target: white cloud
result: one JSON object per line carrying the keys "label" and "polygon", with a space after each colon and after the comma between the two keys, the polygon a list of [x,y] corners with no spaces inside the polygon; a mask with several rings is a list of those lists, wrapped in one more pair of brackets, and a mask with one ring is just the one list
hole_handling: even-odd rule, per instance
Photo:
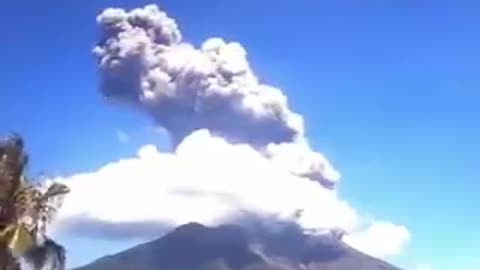
{"label": "white cloud", "polygon": [[211,137],[208,131],[202,130],[191,135],[177,148],[176,153],[161,153],[152,145],[145,146],[139,150],[137,157],[122,160],[108,164],[96,172],[76,175],[63,179],[72,189],[60,212],[64,219],[79,214],[85,214],[94,219],[117,222],[146,221],[171,222],[176,225],[191,221],[196,221],[212,224],[220,222],[239,209],[250,210],[258,213],[273,214],[288,217],[298,209],[304,209],[304,217],[300,220],[305,227],[341,226],[350,229],[357,224],[357,216],[354,210],[345,202],[339,200],[335,193],[308,179],[295,176],[286,168],[268,159],[248,145],[232,145],[220,138]]}
{"label": "white cloud", "polygon": [[428,265],[420,265],[416,267],[415,270],[433,270],[434,268]]}
{"label": "white cloud", "polygon": [[[56,225],[66,224],[73,220],[78,221],[109,224],[113,226],[138,223],[179,225],[191,221],[195,221],[211,225],[222,223],[240,210],[244,210],[262,214],[275,214],[289,219],[297,209],[303,209],[303,214],[297,222],[304,228],[321,228],[340,227],[352,232],[358,230],[362,221],[356,210],[346,202],[338,198],[336,192],[325,188],[318,183],[291,173],[289,168],[266,157],[247,145],[233,145],[220,138],[212,137],[208,131],[202,130],[192,134],[180,144],[175,153],[163,153],[158,151],[155,146],[149,145],[143,147],[138,151],[138,156],[110,163],[94,172],[79,174],[59,180],[68,184],[72,191],[66,198]],[[361,243],[357,247],[380,256],[398,253],[405,242],[408,231],[402,227],[375,223],[363,233],[353,235],[354,244]],[[388,243],[382,241],[388,238]],[[365,245],[364,240],[371,245]]]}
{"label": "white cloud", "polygon": [[350,245],[374,257],[382,257],[396,255],[400,254],[406,245],[410,240],[411,236],[408,230],[404,226],[400,226],[386,222],[376,222],[364,231],[359,232],[346,236],[344,240]]}

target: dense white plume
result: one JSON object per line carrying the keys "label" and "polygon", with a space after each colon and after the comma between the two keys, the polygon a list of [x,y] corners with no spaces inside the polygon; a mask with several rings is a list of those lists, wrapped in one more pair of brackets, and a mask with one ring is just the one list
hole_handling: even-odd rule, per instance
{"label": "dense white plume", "polygon": [[[307,178],[292,174],[282,163],[267,158],[247,144],[230,144],[222,138],[214,137],[206,130],[198,130],[181,142],[174,153],[159,152],[153,145],[144,146],[138,153],[138,157],[134,157],[109,164],[96,172],[79,175],[66,180],[72,191],[66,199],[61,210],[64,218],[82,214],[102,222],[124,223],[135,222],[163,223],[175,226],[194,221],[209,225],[216,225],[235,219],[240,213],[255,213],[259,216],[275,216],[280,219],[294,221],[309,229],[341,227],[350,230],[359,224],[355,210],[346,203],[338,199],[336,193],[323,187]],[[303,210],[301,215],[295,215],[299,210]],[[80,214],[79,208],[86,212]]]}
{"label": "dense white plume", "polygon": [[[303,118],[289,109],[287,99],[279,89],[259,83],[246,58],[246,52],[240,44],[216,38],[207,40],[199,49],[183,41],[176,22],[154,5],[129,11],[111,8],[104,10],[97,18],[102,38],[94,50],[98,60],[103,95],[110,100],[142,111],[154,119],[156,123],[168,131],[174,142],[173,152],[160,152],[152,145],[143,147],[136,156],[110,163],[96,171],[60,178],[73,190],[65,200],[56,228],[68,228],[83,232],[100,228],[98,234],[118,237],[145,234],[157,235],[159,227],[178,225],[193,221],[211,225],[237,220],[240,213],[254,213],[259,217],[273,217],[300,225],[303,230],[319,232],[326,229],[334,229],[332,234],[344,240],[377,256],[396,254],[409,241],[409,234],[404,227],[385,222],[366,222],[349,203],[338,198],[335,187],[340,176],[325,157],[311,148],[305,136]],[[389,244],[380,241],[389,238]]]}
{"label": "dense white plume", "polygon": [[313,233],[322,233],[331,228],[335,231],[340,228],[351,234],[344,237],[345,241],[376,256],[391,255],[400,252],[409,239],[408,232],[404,227],[381,221],[377,221],[367,224],[350,204],[337,196],[336,192],[325,188],[308,178],[292,174],[282,163],[269,159],[247,144],[232,144],[221,138],[212,136],[207,130],[200,130],[193,133],[180,143],[175,152],[171,153],[161,152],[152,145],[147,145],[140,149],[136,157],[127,158],[108,164],[96,171],[76,175],[56,180],[68,184],[72,191],[65,199],[64,204],[59,213],[60,219],[54,230],[68,230],[94,237],[120,238],[131,237],[150,237],[158,235],[160,231],[193,221],[208,225],[215,225],[232,222],[246,222],[243,215],[253,213],[256,218],[264,218],[268,221],[273,217],[279,221],[296,223],[304,230]]}

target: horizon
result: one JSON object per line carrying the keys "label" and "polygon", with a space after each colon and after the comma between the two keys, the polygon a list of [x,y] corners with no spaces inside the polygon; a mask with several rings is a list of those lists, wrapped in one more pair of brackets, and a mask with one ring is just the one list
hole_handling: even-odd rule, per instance
{"label": "horizon", "polygon": [[[2,71],[6,75],[1,84],[3,104],[0,111],[1,133],[19,132],[24,138],[30,157],[28,174],[59,179],[72,186],[74,192],[61,211],[58,228],[68,228],[53,235],[68,248],[68,268],[80,265],[155,237],[166,229],[190,221],[211,224],[228,220],[238,209],[290,219],[297,209],[304,210],[302,218],[293,220],[305,228],[341,227],[352,233],[347,242],[362,251],[405,269],[425,270],[476,269],[480,267],[475,251],[480,249],[479,218],[473,214],[480,201],[476,195],[476,170],[478,162],[480,127],[477,123],[480,112],[480,81],[478,65],[480,58],[479,18],[480,4],[472,1],[440,1],[389,3],[371,0],[359,2],[275,3],[244,1],[223,2],[212,0],[193,4],[186,1],[101,0],[94,3],[69,3],[54,0],[44,3],[14,2],[0,4],[6,12],[0,24],[3,30]],[[253,85],[264,84],[281,90],[262,97],[242,100],[249,111],[244,114],[225,105],[216,113],[183,117],[182,107],[163,112],[155,99],[150,104],[126,104],[105,101],[106,93],[117,81],[101,82],[109,75],[98,71],[98,57],[92,51],[100,42],[101,27],[95,20],[106,8],[121,8],[127,11],[154,3],[176,22],[184,41],[192,44],[198,53],[208,38],[222,38],[226,43],[213,42],[208,46],[228,48],[225,58],[232,57],[230,69],[244,68],[241,50],[227,43],[238,42],[246,52],[247,63],[259,81],[241,77]],[[136,90],[125,87],[112,94],[114,98],[131,99]],[[269,115],[271,106],[282,112],[282,116],[267,123],[254,121]],[[307,173],[303,162],[310,159],[324,167]],[[217,121],[223,113],[235,121]],[[255,198],[268,195],[272,203]],[[114,210],[129,205],[137,210]],[[266,149],[265,144],[286,144]],[[304,117],[301,125],[294,114]],[[204,98],[204,104],[216,104]],[[204,129],[191,131],[192,126]],[[102,203],[100,198],[112,198]]]}

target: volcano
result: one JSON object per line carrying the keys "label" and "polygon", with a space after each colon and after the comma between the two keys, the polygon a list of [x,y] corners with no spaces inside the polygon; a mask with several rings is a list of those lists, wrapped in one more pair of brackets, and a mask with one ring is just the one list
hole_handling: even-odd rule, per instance
{"label": "volcano", "polygon": [[75,270],[236,270],[303,270],[307,269],[318,270],[402,270],[386,262],[367,255],[349,246],[337,238],[329,236],[317,236],[313,237],[290,230],[269,234],[254,234],[242,227],[234,225],[223,225],[215,227],[208,227],[198,223],[189,223],[178,227],[160,238],[131,248],[113,255],[105,256]]}

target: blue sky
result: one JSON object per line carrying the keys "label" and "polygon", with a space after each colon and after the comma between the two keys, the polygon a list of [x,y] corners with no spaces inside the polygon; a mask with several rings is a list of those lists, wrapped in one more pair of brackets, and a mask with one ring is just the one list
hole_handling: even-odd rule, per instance
{"label": "blue sky", "polygon": [[[284,90],[293,109],[305,117],[308,136],[317,149],[325,153],[342,173],[341,195],[362,211],[406,225],[412,234],[412,242],[404,255],[391,260],[402,265],[421,263],[431,264],[437,269],[478,269],[480,262],[477,254],[480,249],[480,224],[477,174],[480,130],[479,118],[480,86],[479,66],[480,60],[480,4],[476,1],[388,1],[289,1],[172,1],[74,1],[2,1],[0,67],[3,77],[0,83],[2,105],[0,109],[1,132],[18,131],[26,138],[32,158],[31,174],[63,175],[94,169],[110,161],[133,154],[141,144],[154,143],[166,148],[167,139],[146,129],[151,123],[148,118],[121,107],[106,105],[98,92],[95,60],[91,53],[97,37],[95,17],[102,8],[113,6],[129,8],[155,2],[177,20],[185,37],[197,45],[206,38],[216,36],[238,41],[248,50],[251,63],[261,79]],[[82,254],[71,254],[72,265],[94,258],[96,253],[117,249],[126,243],[105,243],[82,239],[67,239],[81,246]],[[130,144],[121,144],[115,134],[120,129],[135,137]]]}

